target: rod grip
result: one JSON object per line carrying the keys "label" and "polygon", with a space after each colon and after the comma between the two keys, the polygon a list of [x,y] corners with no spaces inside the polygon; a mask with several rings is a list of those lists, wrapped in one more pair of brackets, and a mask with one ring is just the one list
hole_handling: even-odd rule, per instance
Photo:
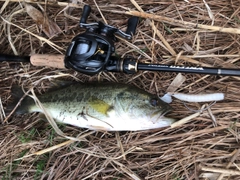
{"label": "rod grip", "polygon": [[30,59],[31,64],[35,66],[44,66],[56,68],[63,68],[61,69],[65,68],[64,60],[65,56],[63,55],[47,54],[35,54],[31,56]]}

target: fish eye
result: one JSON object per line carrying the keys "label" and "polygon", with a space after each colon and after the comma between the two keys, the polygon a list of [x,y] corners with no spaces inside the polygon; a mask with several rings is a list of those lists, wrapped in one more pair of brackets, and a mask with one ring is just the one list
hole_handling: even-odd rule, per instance
{"label": "fish eye", "polygon": [[150,100],[150,104],[155,107],[156,106],[158,105],[158,99],[157,99],[154,98]]}

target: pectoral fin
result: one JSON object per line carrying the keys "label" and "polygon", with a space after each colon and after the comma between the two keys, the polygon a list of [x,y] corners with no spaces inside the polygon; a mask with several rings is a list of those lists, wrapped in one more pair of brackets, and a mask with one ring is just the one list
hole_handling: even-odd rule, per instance
{"label": "pectoral fin", "polygon": [[113,109],[113,107],[104,101],[95,97],[91,97],[89,100],[89,103],[93,109],[102,114],[107,115],[109,114],[107,113]]}

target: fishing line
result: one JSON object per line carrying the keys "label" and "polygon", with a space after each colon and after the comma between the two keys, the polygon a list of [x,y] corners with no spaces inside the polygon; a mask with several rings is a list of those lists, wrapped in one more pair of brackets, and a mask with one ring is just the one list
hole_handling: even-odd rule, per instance
{"label": "fishing line", "polygon": [[196,110],[191,108],[187,106],[186,102],[182,101],[181,101],[188,110],[196,113],[204,111],[210,108],[215,104],[216,104],[216,101],[213,102],[205,108],[204,109]]}

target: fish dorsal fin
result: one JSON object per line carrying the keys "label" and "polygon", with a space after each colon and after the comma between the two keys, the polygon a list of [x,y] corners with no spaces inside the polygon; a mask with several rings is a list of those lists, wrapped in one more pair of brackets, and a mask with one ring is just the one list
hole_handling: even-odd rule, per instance
{"label": "fish dorsal fin", "polygon": [[89,99],[89,103],[92,108],[98,112],[105,115],[108,115],[108,111],[111,111],[113,107],[104,101],[94,96],[93,96]]}

